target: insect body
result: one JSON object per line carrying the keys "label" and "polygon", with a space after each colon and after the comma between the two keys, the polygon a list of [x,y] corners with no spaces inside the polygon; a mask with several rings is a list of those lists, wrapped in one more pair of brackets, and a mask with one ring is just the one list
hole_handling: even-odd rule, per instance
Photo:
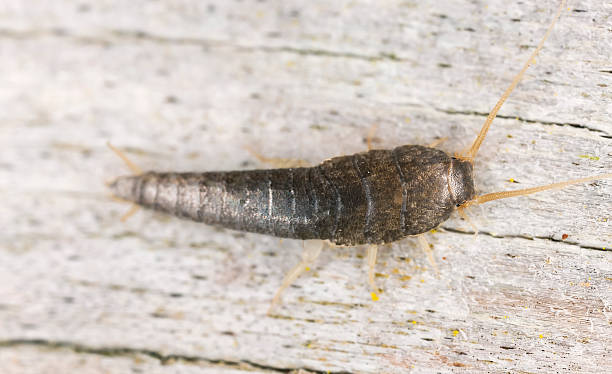
{"label": "insect body", "polygon": [[318,256],[325,242],[344,245],[368,244],[369,283],[375,291],[374,270],[378,244],[393,242],[410,235],[418,235],[419,242],[434,264],[424,233],[444,222],[457,207],[460,212],[470,205],[557,188],[604,178],[612,178],[611,173],[521,190],[499,192],[476,196],[473,175],[473,162],[494,118],[506,99],[519,82],[547,38],[564,5],[564,0],[540,43],[490,113],[471,148],[452,157],[437,149],[415,145],[400,146],[392,150],[371,150],[367,152],[333,158],[313,167],[242,171],[194,173],[142,173],[118,151],[117,152],[137,174],[133,176],[120,177],[110,185],[116,196],[143,206],[197,221],[239,230],[305,240],[303,260],[288,273],[273,300],[273,305],[279,298],[280,292],[291,284]]}
{"label": "insect body", "polygon": [[409,235],[416,235],[431,230],[449,218],[455,208],[475,197],[471,163],[454,158],[437,149],[409,144],[390,150],[378,150],[330,159],[315,167],[202,173],[149,173],[117,179],[112,186],[117,196],[143,206],[197,221],[233,229],[297,239],[324,239],[339,245],[381,244],[397,241]]}

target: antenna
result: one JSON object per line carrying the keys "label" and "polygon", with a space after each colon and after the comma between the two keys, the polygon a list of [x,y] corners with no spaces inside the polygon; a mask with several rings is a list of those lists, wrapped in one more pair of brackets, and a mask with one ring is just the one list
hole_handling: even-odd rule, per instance
{"label": "antenna", "polygon": [[553,27],[560,16],[562,10],[565,6],[566,0],[562,0],[562,1],[555,15],[544,36],[533,53],[530,56],[523,67],[515,77],[510,85],[490,112],[477,137],[472,145],[465,155],[461,154],[457,154],[456,157],[473,163],[476,155],[489,129],[492,122],[495,118],[498,112],[511,93],[523,77],[525,72],[534,61],[535,57],[542,48],[544,43],[547,39],[552,31]]}
{"label": "antenna", "polygon": [[547,190],[556,189],[560,189],[570,185],[584,183],[596,180],[612,178],[612,173],[607,174],[603,174],[577,179],[541,186],[519,190],[496,192],[483,195],[477,196],[472,200],[466,202],[459,208],[464,208],[474,204],[480,204],[495,200],[503,199],[513,197],[527,195]]}

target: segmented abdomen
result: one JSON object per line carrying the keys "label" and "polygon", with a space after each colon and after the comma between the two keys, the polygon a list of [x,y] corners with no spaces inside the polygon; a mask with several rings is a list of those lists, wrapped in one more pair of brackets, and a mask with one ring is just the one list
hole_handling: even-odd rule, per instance
{"label": "segmented abdomen", "polygon": [[444,152],[420,146],[405,146],[389,150],[376,150],[358,154],[333,158],[311,168],[298,168],[196,173],[160,173],[150,172],[140,176],[119,178],[112,187],[118,196],[157,210],[208,224],[240,230],[296,239],[328,239],[336,244],[347,245],[390,242],[429,230],[448,218],[454,207],[449,201],[447,176],[450,159]]}
{"label": "segmented abdomen", "polygon": [[281,237],[307,239],[326,237],[332,228],[335,202],[327,181],[318,168],[291,168],[281,169],[194,173],[162,173],[150,172],[140,176],[130,177],[131,191],[126,198],[146,207],[196,221],[238,230],[268,234]]}

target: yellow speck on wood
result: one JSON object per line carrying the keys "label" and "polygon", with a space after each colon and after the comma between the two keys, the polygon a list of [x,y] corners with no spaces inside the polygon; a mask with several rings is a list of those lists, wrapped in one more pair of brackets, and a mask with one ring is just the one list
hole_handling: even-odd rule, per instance
{"label": "yellow speck on wood", "polygon": [[457,336],[459,332],[458,330],[453,330],[452,332],[453,336]]}
{"label": "yellow speck on wood", "polygon": [[311,270],[310,267],[306,267],[305,270],[306,271],[310,271]]}
{"label": "yellow speck on wood", "polygon": [[406,281],[411,279],[411,276],[407,275],[405,275],[401,277],[400,280],[402,281]]}
{"label": "yellow speck on wood", "polygon": [[380,344],[379,347],[384,348],[397,349],[398,347],[394,345]]}
{"label": "yellow speck on wood", "polygon": [[420,279],[420,282],[423,283],[426,281],[424,279]]}
{"label": "yellow speck on wood", "polygon": [[415,325],[417,324],[417,321],[413,320],[410,322]]}
{"label": "yellow speck on wood", "polygon": [[511,179],[510,177],[509,182],[514,183],[515,180],[512,178]]}
{"label": "yellow speck on wood", "polygon": [[586,155],[579,155],[580,158],[590,159],[591,160],[598,161],[600,158],[598,156],[594,156],[588,155],[584,154]]}
{"label": "yellow speck on wood", "polygon": [[541,339],[544,337],[543,334],[540,334],[539,337]]}
{"label": "yellow speck on wood", "polygon": [[435,229],[433,229],[429,231],[433,234],[434,234],[438,231]]}
{"label": "yellow speck on wood", "polygon": [[378,295],[374,292],[371,292],[371,297],[373,301],[378,301],[379,299]]}

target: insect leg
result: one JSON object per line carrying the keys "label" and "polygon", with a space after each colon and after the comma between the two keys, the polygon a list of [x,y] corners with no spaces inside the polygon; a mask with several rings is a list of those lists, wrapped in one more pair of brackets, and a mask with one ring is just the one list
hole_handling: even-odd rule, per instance
{"label": "insect leg", "polygon": [[325,241],[317,240],[308,240],[304,242],[304,247],[302,255],[302,261],[287,273],[275,295],[268,310],[268,314],[270,314],[275,305],[280,301],[281,293],[288,287],[304,272],[310,270],[310,266],[317,258],[325,245]]}
{"label": "insect leg", "polygon": [[368,150],[369,151],[373,149],[373,143],[372,145],[378,126],[376,125],[372,125],[368,132],[368,134],[366,138],[366,142]]}
{"label": "insect leg", "polygon": [[428,147],[433,148],[434,148],[440,144],[448,140],[448,137],[444,137],[439,139],[438,139],[428,145]]}
{"label": "insect leg", "polygon": [[267,164],[269,164],[277,168],[289,168],[306,167],[310,166],[308,162],[304,160],[296,159],[274,158],[265,157],[250,147],[245,145],[245,149],[261,162]]}
{"label": "insect leg", "polygon": [[466,212],[466,207],[464,206],[460,206],[457,210],[458,214],[472,227],[474,231],[474,235],[477,235],[478,233],[478,229],[475,225],[470,219]]}
{"label": "insect leg", "polygon": [[421,247],[427,256],[430,263],[433,267],[438,277],[440,273],[439,269],[434,259],[432,251],[430,245],[425,236],[425,234],[419,234],[421,235],[417,235],[417,238]]}
{"label": "insect leg", "polygon": [[368,275],[368,281],[373,291],[371,297],[375,301],[379,298],[376,294],[379,290],[375,283],[374,276],[375,278],[375,267],[378,249],[378,245],[370,245],[367,249],[367,253]]}

